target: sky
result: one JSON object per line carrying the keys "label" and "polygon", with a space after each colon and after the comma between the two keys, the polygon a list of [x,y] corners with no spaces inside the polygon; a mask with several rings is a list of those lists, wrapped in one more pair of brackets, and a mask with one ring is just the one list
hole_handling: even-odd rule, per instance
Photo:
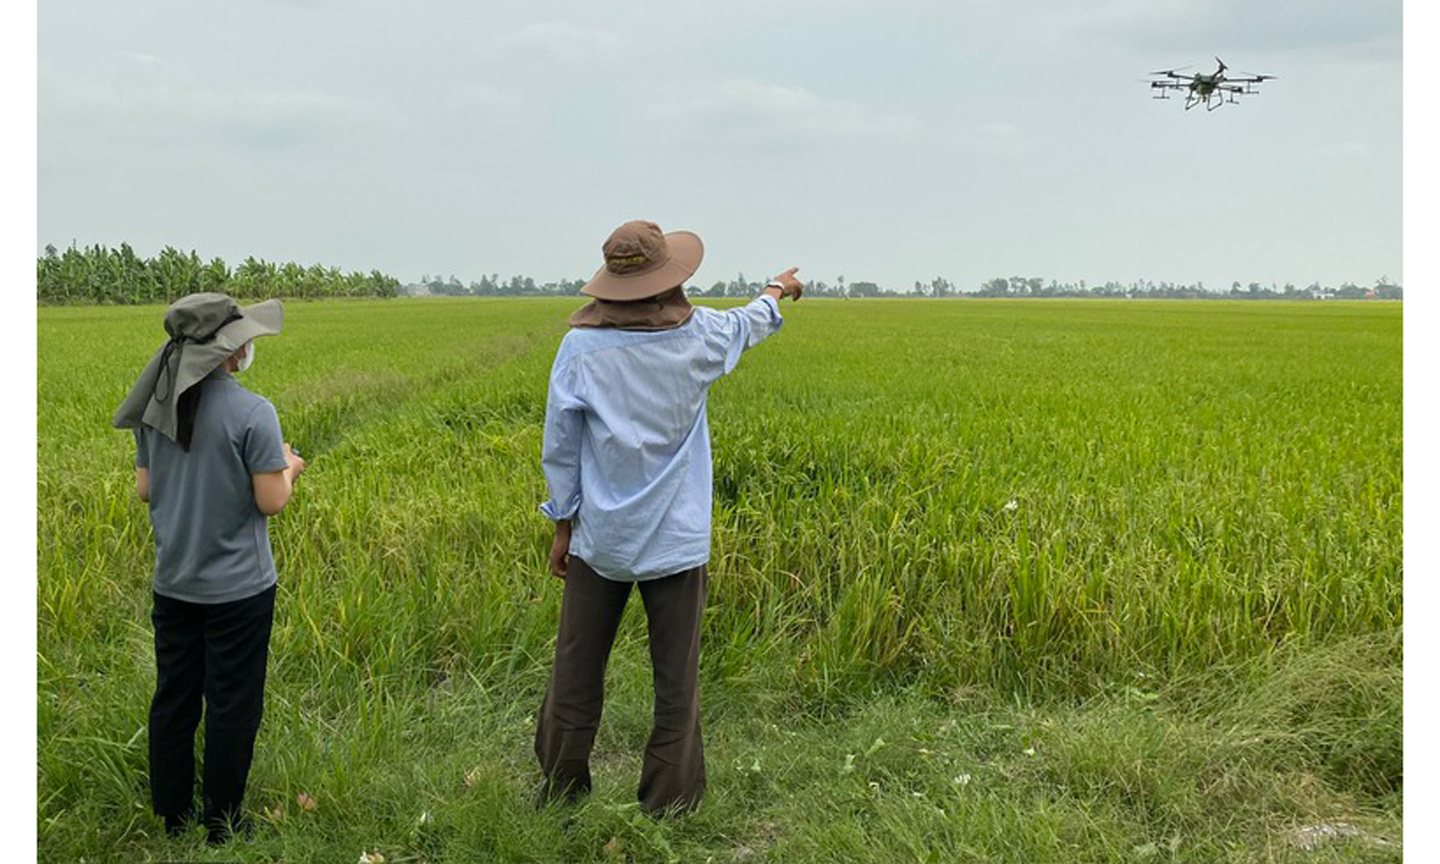
{"label": "sky", "polygon": [[[593,274],[610,230],[635,217],[700,234],[707,253],[693,283],[769,276],[798,265],[801,279],[869,281],[900,290],[942,276],[967,291],[996,276],[1193,283],[1371,284],[1382,275],[1402,284],[1402,13],[1400,0],[1139,0],[968,2],[929,0],[734,0],[718,3],[304,0],[72,0],[38,6],[38,247],[128,243],[147,256],[168,245],[235,263],[247,256],[386,272],[408,283],[426,275],[527,274],[542,282]],[[1209,73],[1218,54],[1234,71],[1278,75],[1257,95],[1209,113],[1150,98],[1146,73],[1188,65]]]}

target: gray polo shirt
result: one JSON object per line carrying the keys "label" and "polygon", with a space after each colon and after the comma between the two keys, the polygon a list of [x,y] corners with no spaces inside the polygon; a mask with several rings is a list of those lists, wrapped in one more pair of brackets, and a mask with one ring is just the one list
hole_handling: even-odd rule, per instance
{"label": "gray polo shirt", "polygon": [[149,470],[150,494],[149,504],[156,549],[154,591],[164,596],[194,603],[221,603],[252,597],[278,581],[268,535],[268,520],[255,504],[251,475],[282,470],[287,466],[276,409],[265,399],[245,389],[222,366],[195,386],[202,388],[189,452],[158,432],[142,425],[136,429],[137,467]]}

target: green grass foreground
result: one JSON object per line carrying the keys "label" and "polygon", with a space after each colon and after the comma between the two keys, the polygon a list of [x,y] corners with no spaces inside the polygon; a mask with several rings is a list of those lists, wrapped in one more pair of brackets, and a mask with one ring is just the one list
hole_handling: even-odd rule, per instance
{"label": "green grass foreground", "polygon": [[632,803],[651,704],[642,612],[632,603],[616,647],[596,757],[597,794],[577,809],[534,811],[533,719],[549,668],[562,583],[544,574],[550,526],[535,509],[546,495],[538,455],[549,365],[574,300],[419,300],[289,303],[284,335],[262,341],[244,385],[270,398],[310,470],[271,530],[281,574],[264,721],[246,801],[260,824],[253,841],[212,853],[200,834],[169,842],[148,809],[145,727],[154,672],[148,615],[152,554],[148,514],[133,493],[133,441],[108,418],[162,337],[161,308],[46,308],[38,311],[38,829],[41,860],[349,861],[376,851],[387,861],[1399,861],[1402,820],[1402,308],[1391,304],[948,301],[786,302],[787,325],[711,391],[716,517],[701,672],[710,792],[696,815],[656,824]]}

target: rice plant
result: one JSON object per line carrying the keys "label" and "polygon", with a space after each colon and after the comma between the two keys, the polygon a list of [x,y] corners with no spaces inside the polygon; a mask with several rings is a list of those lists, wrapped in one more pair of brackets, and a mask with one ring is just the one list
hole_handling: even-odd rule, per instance
{"label": "rice plant", "polygon": [[[787,325],[711,391],[716,507],[701,682],[713,784],[705,808],[689,821],[650,824],[625,808],[648,721],[649,680],[639,613],[627,615],[612,665],[595,800],[570,817],[530,812],[530,733],[552,650],[561,584],[544,573],[549,526],[535,509],[546,493],[538,459],[546,379],[571,300],[430,300],[291,304],[282,336],[265,340],[243,383],[275,402],[287,437],[310,461],[293,503],[271,526],[281,578],[264,724],[247,801],[263,822],[255,857],[326,861],[378,849],[392,860],[629,860],[844,860],[866,848],[888,860],[1123,860],[1278,860],[1288,855],[1282,828],[1340,810],[1383,839],[1398,831],[1402,553],[1401,314],[1397,305],[972,301],[786,303]],[[133,443],[107,420],[161,337],[161,306],[39,310],[38,775],[41,858],[176,857],[147,811],[144,727],[154,672],[148,620],[151,541],[145,508],[133,495]],[[1370,845],[1344,853],[1386,861],[1394,846]]]}

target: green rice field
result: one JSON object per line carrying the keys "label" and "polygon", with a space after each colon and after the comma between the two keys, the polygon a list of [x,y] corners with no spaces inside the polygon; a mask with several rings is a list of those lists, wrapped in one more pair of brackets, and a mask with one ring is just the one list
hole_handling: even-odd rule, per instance
{"label": "green rice field", "polygon": [[1399,861],[1402,823],[1402,306],[1390,303],[887,300],[784,302],[785,326],[710,393],[716,511],[700,677],[710,791],[693,816],[656,823],[633,800],[652,698],[642,610],[632,601],[611,662],[605,718],[597,741],[595,794],[575,809],[534,810],[533,724],[550,666],[562,584],[545,571],[550,534],[539,455],[548,369],[576,300],[422,299],[288,303],[284,334],[263,340],[242,384],[274,401],[287,437],[311,466],[271,530],[280,577],[264,720],[246,800],[258,826],[251,840],[209,851],[201,831],[170,841],[149,811],[145,730],[154,673],[149,617],[152,552],[148,513],[133,491],[133,441],[109,417],[162,338],[163,307],[41,308],[38,313],[37,828],[41,861],[348,861],[369,853],[389,862],[550,861],[1256,861]]}

